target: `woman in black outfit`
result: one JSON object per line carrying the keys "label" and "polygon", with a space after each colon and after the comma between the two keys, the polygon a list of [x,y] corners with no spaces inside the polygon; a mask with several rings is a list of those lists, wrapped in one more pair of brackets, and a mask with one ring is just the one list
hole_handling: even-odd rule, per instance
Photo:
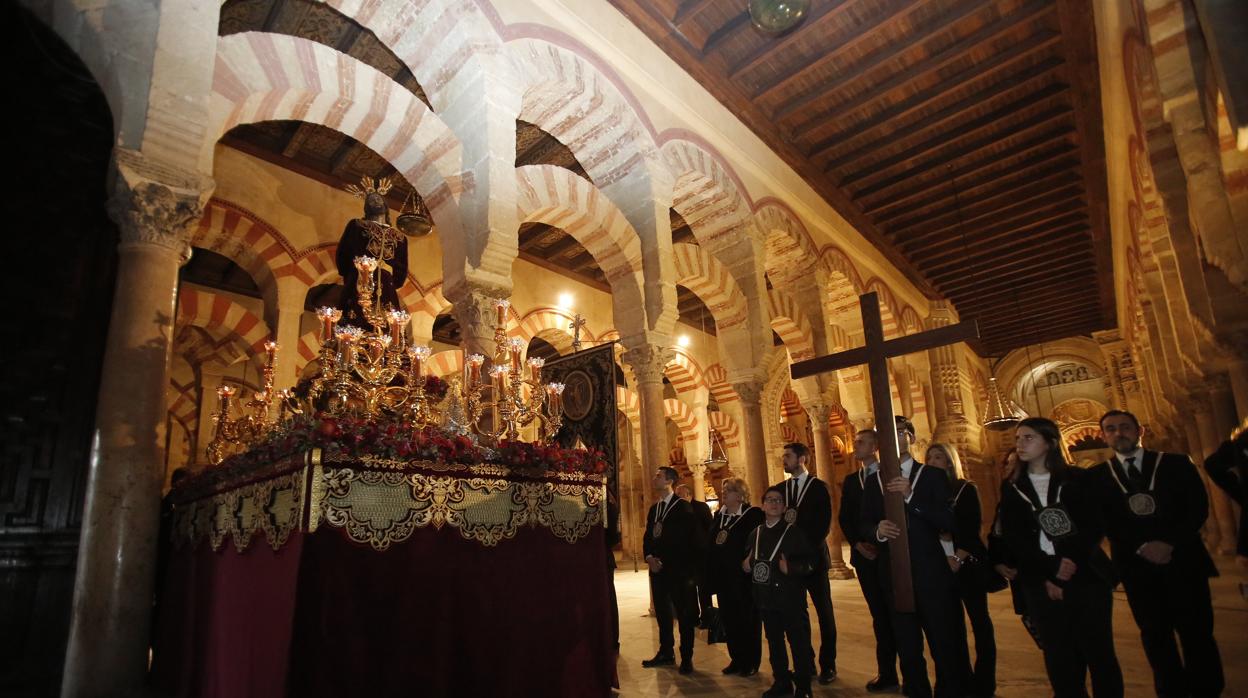
{"label": "woman in black outfit", "polygon": [[[975,663],[966,685],[971,687],[972,695],[986,698],[995,695],[996,657],[995,634],[987,603],[990,580],[997,575],[989,568],[987,548],[980,536],[982,521],[981,505],[975,484],[966,480],[957,450],[953,445],[935,442],[928,449],[924,460],[926,464],[944,470],[950,482],[951,504],[954,514],[955,530],[941,538],[955,576],[956,588],[970,621],[975,640]],[[969,652],[963,632],[961,652],[965,658],[964,663],[969,667]],[[998,584],[990,591],[996,591],[1003,587]]]}
{"label": "woman in black outfit", "polygon": [[719,610],[727,635],[727,647],[731,662],[723,670],[723,674],[756,675],[761,661],[761,621],[753,599],[750,575],[743,571],[741,564],[747,553],[747,536],[765,520],[762,509],[750,505],[750,490],[745,480],[738,478],[726,478],[721,485],[721,504],[715,516],[709,533],[706,577],[713,593],[718,596]]}
{"label": "woman in black outfit", "polygon": [[1123,694],[1123,679],[1114,648],[1112,632],[1112,588],[1117,584],[1111,564],[1100,546],[1104,529],[1096,503],[1085,485],[1082,471],[1068,466],[1063,459],[1059,428],[1051,420],[1033,417],[1022,420],[1016,429],[1015,443],[1020,463],[1012,479],[1002,484],[1000,519],[1004,543],[1016,560],[1027,609],[1040,633],[1047,673],[1057,698],[1081,698],[1087,695],[1084,678],[1090,671],[1093,695],[1097,698],[1120,698]]}

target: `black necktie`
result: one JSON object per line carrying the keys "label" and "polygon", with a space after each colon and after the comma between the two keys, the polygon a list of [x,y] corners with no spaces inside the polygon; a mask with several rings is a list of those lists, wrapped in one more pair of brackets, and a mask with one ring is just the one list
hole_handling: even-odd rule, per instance
{"label": "black necktie", "polygon": [[1142,471],[1135,463],[1135,456],[1125,459],[1128,476],[1130,478],[1133,488],[1141,490],[1145,488]]}
{"label": "black necktie", "polygon": [[798,482],[796,478],[792,478],[790,481],[790,488],[789,486],[790,493],[788,501],[791,507],[796,505],[797,487]]}

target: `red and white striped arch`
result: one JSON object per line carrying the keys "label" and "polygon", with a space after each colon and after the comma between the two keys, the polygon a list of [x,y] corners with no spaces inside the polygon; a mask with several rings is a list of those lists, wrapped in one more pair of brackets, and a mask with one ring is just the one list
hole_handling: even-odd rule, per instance
{"label": "red and white striped arch", "polygon": [[720,404],[734,401],[740,398],[727,380],[728,375],[726,369],[720,364],[716,363],[706,369],[705,375],[711,395]]}
{"label": "red and white striped arch", "polygon": [[880,279],[876,277],[868,281],[865,292],[875,292],[879,295],[884,337],[895,337],[901,333],[899,320],[900,310],[892,290]]}
{"label": "red and white striped arch", "polygon": [[656,144],[635,109],[611,80],[595,66],[576,52],[541,39],[526,37],[508,41],[506,50],[513,60],[524,89],[519,118],[538,126],[570,149],[593,182],[609,194],[621,184],[633,190],[650,187],[656,173],[662,173]]}
{"label": "red and white striped arch", "polygon": [[799,416],[805,416],[805,412],[796,393],[790,388],[785,388],[781,395],[780,406],[780,415],[787,418]]}
{"label": "red and white striped arch", "polygon": [[679,349],[673,352],[673,358],[665,365],[665,373],[673,387],[678,393],[682,394],[708,387],[703,372],[694,359]]}
{"label": "red and white striped arch", "polygon": [[432,374],[447,379],[461,374],[463,370],[463,351],[459,349],[440,351],[432,354],[425,365],[427,371]]}
{"label": "red and white striped arch", "polygon": [[665,416],[674,422],[681,434],[681,441],[698,440],[699,418],[692,409],[684,402],[676,399],[666,398],[663,403]]}
{"label": "red and white striped arch", "polygon": [[818,251],[809,233],[796,215],[781,202],[772,199],[761,205],[755,213],[756,223],[765,236],[766,253],[764,266],[769,276],[774,280],[788,279],[808,273],[818,260]]}
{"label": "red and white striped arch", "polygon": [[779,433],[783,443],[803,442],[803,439],[799,438],[798,432],[790,425],[786,423],[779,424]]}
{"label": "red and white striped arch", "polygon": [[712,250],[739,242],[742,231],[752,234],[756,233],[751,208],[743,192],[738,187],[730,169],[706,149],[688,140],[675,139],[664,143],[661,150],[664,161],[674,178],[673,206],[690,226],[699,242]]}
{"label": "red and white striped arch", "polygon": [[635,429],[640,427],[640,412],[639,399],[636,392],[625,387],[617,385],[616,390],[617,407],[630,421]]}
{"label": "red and white striped arch", "polygon": [[794,362],[815,356],[815,348],[810,324],[792,297],[777,288],[768,289],[768,296],[771,326],[783,340]]}
{"label": "red and white striped arch", "polygon": [[850,339],[848,334],[844,329],[837,325],[829,325],[826,332],[829,350],[834,352],[844,350],[850,348]]}
{"label": "red and white striped arch", "polygon": [[740,430],[736,421],[726,414],[721,411],[710,411],[708,414],[710,428],[716,431],[723,442],[724,448],[735,448],[740,446]]}
{"label": "red and white striped arch", "polygon": [[629,335],[645,330],[643,293],[643,280],[640,239],[623,213],[601,191],[582,178],[563,168],[550,165],[532,165],[517,168],[517,212],[520,223],[539,222],[559,228],[580,242],[599,265],[611,286],[614,306],[621,311],[616,313],[617,323],[630,323],[635,326],[623,330]]}
{"label": "red and white striped arch", "polygon": [[720,332],[746,324],[748,317],[748,302],[728,270],[700,246],[684,243],[676,243],[672,245],[676,277],[675,283],[684,286],[697,295],[710,311]]}
{"label": "red and white striped arch", "polygon": [[278,289],[276,281],[282,269],[291,265],[293,261],[291,245],[281,234],[253,213],[230,202],[212,197],[208,203],[200,220],[191,237],[192,246],[212,251],[229,259],[247,272],[259,288],[268,308],[276,308]]}
{"label": "red and white striped arch", "polygon": [[205,148],[210,150],[221,136],[237,125],[272,120],[296,120],[323,125],[349,136],[369,147],[398,170],[422,195],[442,233],[457,234],[459,229],[456,201],[461,185],[462,154],[459,139],[426,105],[390,77],[345,54],[309,39],[261,32],[248,32],[219,37],[210,103],[210,138],[205,139]]}
{"label": "red and white striped arch", "polygon": [[335,255],[337,246],[335,242],[306,248],[294,256],[291,265],[276,270],[276,276],[280,279],[292,277],[298,280],[307,288],[333,281],[338,277]]}
{"label": "red and white striped arch", "polygon": [[308,363],[317,359],[320,348],[319,329],[313,329],[300,336],[297,347],[296,368],[296,375],[301,375]]}
{"label": "red and white striped arch", "polygon": [[[574,315],[563,309],[551,307],[538,307],[526,313],[509,333],[512,337],[518,337],[529,343],[537,336],[552,344],[561,353],[571,352],[573,338],[569,325],[574,320]],[[594,341],[591,333],[584,326],[581,331],[583,341],[588,344]]]}
{"label": "red and white striped arch", "polygon": [[263,344],[271,335],[268,327],[259,317],[227,297],[204,291],[185,287],[179,292],[176,324],[182,326],[194,326],[203,328],[214,338],[232,337],[238,344],[239,348],[247,352],[250,358],[257,361],[264,355]]}

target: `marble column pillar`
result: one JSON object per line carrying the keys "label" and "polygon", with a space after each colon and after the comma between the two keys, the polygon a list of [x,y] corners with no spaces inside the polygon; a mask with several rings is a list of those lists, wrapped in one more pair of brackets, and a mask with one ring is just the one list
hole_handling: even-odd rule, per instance
{"label": "marble column pillar", "polygon": [[298,380],[296,365],[299,360],[298,350],[301,333],[301,323],[304,310],[302,303],[283,304],[279,307],[275,325],[275,339],[280,347],[275,359],[275,367],[274,386],[276,390],[294,387]]}
{"label": "marble column pillar", "polygon": [[[829,422],[831,409],[826,405],[818,404],[806,408],[811,423],[813,438],[816,469],[811,472],[827,484],[834,513],[840,504],[836,486],[844,476],[836,471]],[[829,546],[831,563],[830,577],[834,579],[854,579],[854,571],[844,562],[842,534],[834,516],[827,542]]]}
{"label": "marble column pillar", "polygon": [[[673,354],[669,348],[643,344],[626,350],[622,358],[633,370],[637,385],[639,402],[641,442],[640,459],[642,466],[642,482],[647,483],[656,469],[668,464],[663,388],[663,369]],[[646,486],[646,503],[652,502],[653,494],[651,488]]]}
{"label": "marble column pillar", "polygon": [[743,420],[742,429],[743,449],[747,463],[745,470],[745,476],[752,492],[757,493],[761,502],[761,495],[769,485],[769,475],[761,401],[764,384],[752,381],[731,384],[740,398]]}
{"label": "marble column pillar", "polygon": [[1216,451],[1222,439],[1215,423],[1212,408],[1208,399],[1194,400],[1193,416],[1199,433],[1201,448],[1200,456],[1192,455],[1197,462],[1198,468],[1205,479],[1209,495],[1211,515],[1218,534],[1216,545],[1217,552],[1224,554],[1233,554],[1237,537],[1237,530],[1230,504],[1230,500],[1221,488],[1210,483],[1205,475],[1201,461]]}
{"label": "marble column pillar", "polygon": [[207,368],[201,368],[196,447],[193,459],[194,465],[201,466],[209,464],[206,453],[214,433],[215,427],[213,418],[219,407],[219,397],[216,390],[224,384],[224,376],[219,370],[215,371]]}
{"label": "marble column pillar", "polygon": [[1230,388],[1234,402],[1236,414],[1236,422],[1239,423],[1248,418],[1248,361],[1241,360],[1232,362],[1228,369],[1228,375]]}
{"label": "marble column pillar", "polygon": [[706,501],[705,496],[705,479],[706,467],[703,463],[690,462],[689,466],[692,478],[691,486],[693,499],[697,501]]}
{"label": "marble column pillar", "polygon": [[510,289],[468,282],[445,291],[447,300],[452,303],[452,311],[460,327],[461,333],[461,344],[465,357],[474,353],[484,355],[487,365],[492,361],[496,347],[494,339],[497,312],[495,308],[495,299],[510,297]]}
{"label": "marble column pillar", "polygon": [[[79,697],[138,695],[146,675],[165,445],[164,432],[169,365],[179,265],[189,257],[189,227],[198,220],[211,188],[211,179],[145,161],[138,152],[116,150],[109,212],[120,228],[119,263],[96,412],[95,439],[90,459],[61,695]],[[158,170],[159,179],[144,174]]]}

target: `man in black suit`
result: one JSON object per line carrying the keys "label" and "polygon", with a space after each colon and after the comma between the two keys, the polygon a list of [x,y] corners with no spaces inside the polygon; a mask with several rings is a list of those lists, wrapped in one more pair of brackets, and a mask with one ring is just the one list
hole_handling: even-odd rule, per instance
{"label": "man in black suit", "polygon": [[695,567],[703,542],[699,534],[700,529],[689,503],[676,496],[673,490],[679,476],[673,468],[663,466],[655,471],[651,482],[658,500],[649,510],[643,542],[645,561],[649,567],[651,588],[661,646],[653,658],[643,661],[644,668],[675,664],[673,629],[673,611],[679,627],[681,660],[679,673],[690,674],[693,670],[692,657],[695,640],[695,618],[697,605],[694,578]]}
{"label": "man in black suit", "polygon": [[851,546],[850,562],[854,569],[872,618],[873,630],[876,641],[877,676],[865,686],[869,693],[890,692],[899,687],[897,671],[897,652],[889,610],[876,562],[879,552],[874,537],[864,539],[859,522],[864,486],[868,478],[879,470],[877,436],[873,428],[857,431],[854,441],[854,455],[862,464],[862,468],[846,477],[843,483],[838,519],[843,536]]}
{"label": "man in black suit", "polygon": [[[704,501],[699,501],[693,498],[692,488],[686,484],[681,484],[675,488],[677,496],[689,503],[693,511],[694,517],[699,527],[699,535],[701,540],[708,540],[713,522],[714,516],[709,507]],[[698,611],[698,627],[707,628],[711,620],[710,610],[713,608],[712,593],[705,577],[705,559],[696,561],[695,574],[695,584],[697,589]],[[707,552],[704,545],[700,552]]]}
{"label": "man in black suit", "polygon": [[[877,568],[891,617],[907,695],[913,698],[929,698],[933,695],[923,654],[924,635],[936,666],[936,696],[962,696],[964,677],[959,658],[958,645],[960,603],[956,596],[955,579],[941,543],[941,532],[954,530],[954,519],[950,504],[949,481],[942,470],[927,467],[913,459],[909,451],[915,436],[914,426],[906,417],[896,416],[896,426],[901,462],[901,476],[886,483],[881,482],[881,472],[877,471],[865,480],[860,518],[860,537],[878,542]],[[884,490],[900,493],[904,497],[911,570],[915,602],[915,612],[905,613],[895,609],[888,542],[901,534],[899,526],[884,517]]]}
{"label": "man in black suit", "polygon": [[803,443],[789,443],[784,447],[783,466],[790,479],[780,484],[786,492],[785,522],[797,525],[817,554],[811,573],[803,578],[819,621],[821,639],[818,659],[820,671],[818,679],[821,684],[829,684],[836,679],[836,647],[837,633],[829,583],[830,555],[826,540],[831,527],[832,511],[830,489],[826,483],[808,472],[809,450]]}
{"label": "man in black suit", "polygon": [[[1111,410],[1099,420],[1104,441],[1116,452],[1112,458],[1091,468],[1089,475],[1106,524],[1114,564],[1123,583],[1128,602],[1140,632],[1145,653],[1153,670],[1157,696],[1218,696],[1224,688],[1223,669],[1213,631],[1213,614],[1208,579],[1218,573],[1201,539],[1200,530],[1208,515],[1208,497],[1197,469],[1186,455],[1162,453],[1144,449],[1141,445],[1142,430],[1136,417],[1127,411]],[[1176,642],[1176,634],[1183,645],[1182,658]]]}

